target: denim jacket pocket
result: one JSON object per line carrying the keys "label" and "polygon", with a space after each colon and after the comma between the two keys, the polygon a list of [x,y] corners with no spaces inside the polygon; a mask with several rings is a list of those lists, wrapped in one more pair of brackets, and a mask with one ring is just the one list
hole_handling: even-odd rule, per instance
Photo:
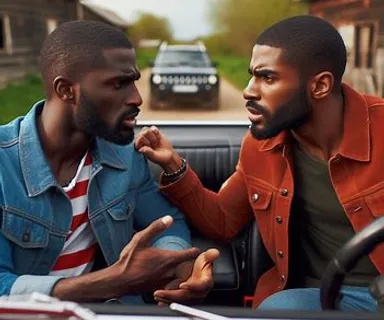
{"label": "denim jacket pocket", "polygon": [[46,225],[18,212],[14,212],[6,208],[2,208],[2,226],[1,228],[4,235],[6,237],[12,242],[16,244],[22,248],[44,248],[48,245],[49,235],[49,230]]}
{"label": "denim jacket pocket", "polygon": [[123,221],[129,219],[133,212],[135,207],[135,201],[134,197],[125,197],[120,201],[115,204],[109,208],[107,210],[110,215],[114,220],[119,221]]}

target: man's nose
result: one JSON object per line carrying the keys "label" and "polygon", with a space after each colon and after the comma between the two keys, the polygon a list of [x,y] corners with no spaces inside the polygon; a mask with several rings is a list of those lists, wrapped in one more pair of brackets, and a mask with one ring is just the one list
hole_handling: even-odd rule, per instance
{"label": "man's nose", "polygon": [[125,103],[127,104],[125,105],[134,105],[138,106],[142,105],[143,101],[140,93],[136,85],[133,85],[133,89],[128,96]]}
{"label": "man's nose", "polygon": [[255,82],[254,78],[251,78],[249,81],[248,85],[246,87],[243,91],[243,96],[245,100],[260,100],[261,98],[260,92],[258,89],[257,83]]}

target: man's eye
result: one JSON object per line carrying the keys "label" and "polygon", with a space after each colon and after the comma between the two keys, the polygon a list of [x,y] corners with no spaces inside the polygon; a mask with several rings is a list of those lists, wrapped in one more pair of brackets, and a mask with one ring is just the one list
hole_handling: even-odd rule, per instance
{"label": "man's eye", "polygon": [[113,84],[114,88],[117,89],[121,89],[122,87],[121,81],[115,81]]}
{"label": "man's eye", "polygon": [[263,76],[263,79],[266,83],[271,84],[274,82],[274,78],[269,76]]}
{"label": "man's eye", "polygon": [[120,89],[128,85],[130,81],[128,80],[117,80],[119,81],[114,81],[113,83],[113,87],[118,90],[119,89]]}

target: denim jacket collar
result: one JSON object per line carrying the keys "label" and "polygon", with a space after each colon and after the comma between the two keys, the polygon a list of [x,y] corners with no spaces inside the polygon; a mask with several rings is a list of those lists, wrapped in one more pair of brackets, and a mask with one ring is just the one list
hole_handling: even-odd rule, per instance
{"label": "denim jacket collar", "polygon": [[[34,197],[46,191],[51,187],[60,187],[52,172],[41,145],[37,125],[37,117],[42,111],[45,102],[44,100],[36,103],[25,117],[21,123],[19,139],[20,151],[20,158],[21,168],[25,182],[29,197]],[[114,145],[102,139],[96,138],[92,149],[92,153],[94,160],[92,166],[95,168],[103,164],[119,170],[127,170],[126,166],[115,150]]]}

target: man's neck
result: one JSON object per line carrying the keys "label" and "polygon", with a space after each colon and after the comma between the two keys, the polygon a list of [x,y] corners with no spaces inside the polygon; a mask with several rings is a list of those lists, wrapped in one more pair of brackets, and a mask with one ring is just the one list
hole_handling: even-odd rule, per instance
{"label": "man's neck", "polygon": [[340,94],[333,94],[325,101],[314,107],[310,119],[302,126],[299,129],[292,131],[293,136],[306,152],[322,160],[329,160],[337,151],[343,139],[344,117],[344,101],[341,91]]}
{"label": "man's neck", "polygon": [[92,139],[88,136],[76,129],[73,123],[72,113],[67,109],[71,106],[67,106],[51,101],[47,101],[40,115],[37,120],[37,124],[42,147],[53,172],[59,182],[62,180],[68,180],[76,170],[80,161],[90,146]]}

